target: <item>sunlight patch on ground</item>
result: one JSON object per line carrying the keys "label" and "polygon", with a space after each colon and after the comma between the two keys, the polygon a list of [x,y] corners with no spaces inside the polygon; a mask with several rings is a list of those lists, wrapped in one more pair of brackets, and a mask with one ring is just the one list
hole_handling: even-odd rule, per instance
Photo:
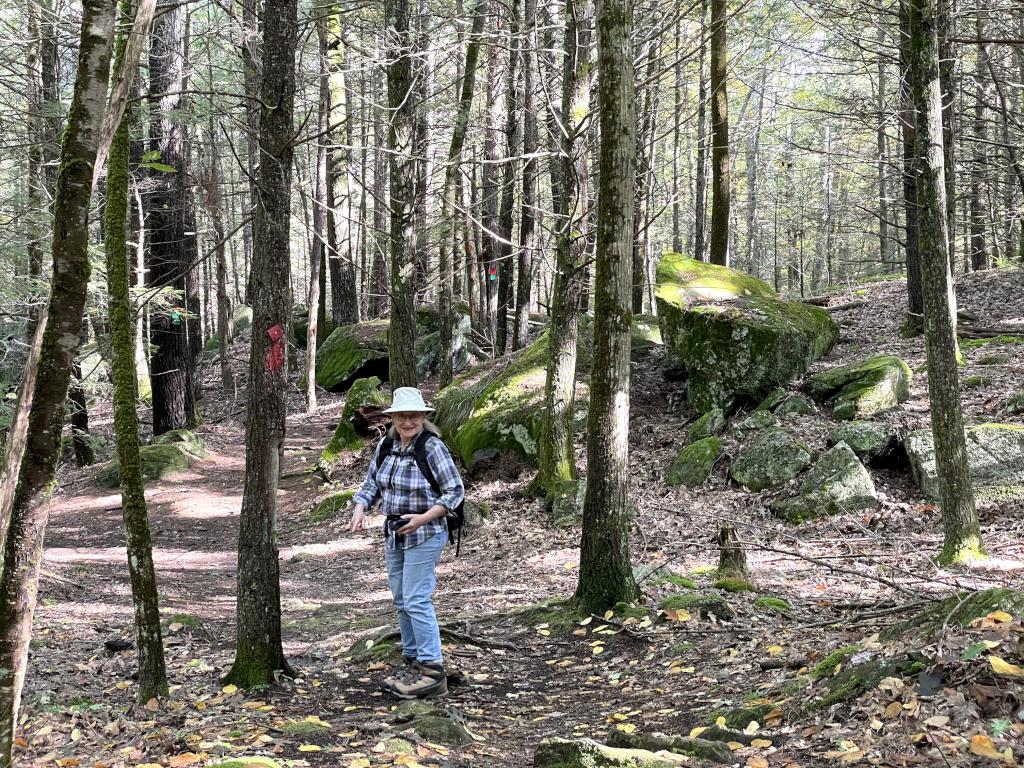
{"label": "sunlight patch on ground", "polygon": [[[154,562],[158,569],[175,567],[207,571],[231,570],[235,569],[236,553],[232,551],[217,551],[211,552],[164,549],[153,549]],[[86,563],[103,563],[121,565],[126,562],[125,547],[85,548],[54,547],[45,549],[44,558],[50,562],[63,564]]]}
{"label": "sunlight patch on ground", "polygon": [[316,556],[325,556],[338,554],[363,552],[372,548],[372,542],[365,538],[348,538],[344,539],[337,539],[322,543],[299,545],[283,548],[280,553],[281,558],[288,559],[300,553]]}

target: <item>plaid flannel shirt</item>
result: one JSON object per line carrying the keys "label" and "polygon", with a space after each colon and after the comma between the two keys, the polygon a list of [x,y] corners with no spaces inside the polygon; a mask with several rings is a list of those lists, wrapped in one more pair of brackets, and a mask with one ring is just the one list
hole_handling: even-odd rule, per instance
{"label": "plaid flannel shirt", "polygon": [[[432,435],[425,443],[426,457],[442,492],[438,497],[417,466],[412,443],[403,451],[397,438],[391,453],[385,456],[378,469],[377,459],[381,443],[376,446],[362,489],[354,495],[353,501],[364,505],[368,513],[378,500],[382,500],[382,512],[388,516],[424,513],[437,503],[450,511],[455,509],[465,496],[463,482],[447,448],[440,438]],[[411,534],[396,535],[385,525],[386,545],[390,550],[399,547],[406,549],[416,546],[447,530],[446,517],[440,517],[426,523]]]}

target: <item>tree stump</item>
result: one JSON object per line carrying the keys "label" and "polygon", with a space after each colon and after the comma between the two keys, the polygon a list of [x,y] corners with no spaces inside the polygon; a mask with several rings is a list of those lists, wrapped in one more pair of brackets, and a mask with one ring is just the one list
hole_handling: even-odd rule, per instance
{"label": "tree stump", "polygon": [[750,574],[745,552],[739,542],[734,527],[729,524],[721,524],[718,536],[718,542],[720,553],[718,572],[719,576],[733,576],[748,579]]}

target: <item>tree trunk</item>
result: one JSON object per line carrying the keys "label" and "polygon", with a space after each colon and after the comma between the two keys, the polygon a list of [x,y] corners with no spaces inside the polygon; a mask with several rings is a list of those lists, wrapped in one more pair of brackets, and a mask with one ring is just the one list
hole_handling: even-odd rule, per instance
{"label": "tree trunk", "polygon": [[150,167],[147,203],[148,245],[148,282],[152,289],[165,288],[171,292],[163,303],[150,314],[151,343],[154,347],[150,362],[153,409],[153,430],[155,435],[174,429],[188,427],[194,408],[194,393],[190,374],[194,366],[188,337],[187,306],[189,285],[185,275],[191,266],[187,261],[185,245],[185,189],[186,173],[182,122],[174,113],[182,107],[184,52],[184,6],[172,6],[164,9],[154,20],[149,58],[150,92],[159,96],[159,107],[150,124],[150,152],[159,153],[158,167]]}
{"label": "tree trunk", "polygon": [[[126,228],[130,171],[129,126],[132,122],[133,105],[129,103],[111,144],[107,162],[107,193],[104,215],[106,264],[112,356],[114,427],[121,486],[123,520],[125,529],[128,566],[132,591],[139,676],[138,700],[140,704],[168,693],[159,609],[157,586],[139,451],[137,400],[137,376],[135,364],[135,327],[132,314]],[[124,61],[126,41],[123,32],[118,41],[116,56],[119,64]],[[127,17],[131,7],[131,0],[121,0],[122,15]]]}
{"label": "tree trunk", "polygon": [[681,37],[682,17],[676,19],[674,34],[674,45],[673,50],[675,55],[673,93],[673,123],[672,127],[673,139],[672,174],[672,250],[676,253],[682,253],[681,206],[680,165],[681,157],[681,130],[683,103],[683,56],[681,52]]}
{"label": "tree trunk", "polygon": [[956,159],[955,148],[957,115],[955,101],[957,86],[955,81],[956,65],[952,29],[952,23],[956,13],[956,0],[938,0],[939,26],[937,30],[939,50],[939,77],[942,105],[943,147],[945,183],[946,211],[948,238],[948,250],[951,268],[955,273],[956,243]]}
{"label": "tree trunk", "polygon": [[877,33],[879,52],[877,63],[877,91],[876,98],[877,120],[876,136],[878,197],[879,203],[879,256],[881,263],[888,268],[894,260],[890,253],[890,243],[888,229],[888,187],[886,173],[888,159],[886,127],[888,117],[885,111],[885,92],[887,84],[885,61],[888,54],[884,53],[885,37],[884,26],[879,22]]}
{"label": "tree trunk", "polygon": [[[986,106],[992,98],[989,90],[989,53],[988,44],[981,42],[977,44],[977,59],[975,73],[975,96],[973,128],[973,151],[971,160],[970,189],[970,266],[973,271],[987,269],[989,264],[988,248],[986,242],[986,229],[988,221],[988,209],[986,196],[985,177],[988,167],[988,118]],[[985,17],[988,12],[984,0],[978,0],[975,29],[978,40],[983,40],[985,36]]]}
{"label": "tree trunk", "polygon": [[[390,304],[389,295],[387,256],[390,239],[388,229],[388,155],[386,151],[388,136],[388,125],[382,108],[378,107],[375,114],[373,192],[374,205],[373,212],[373,261],[369,308],[370,318],[377,318],[387,313]],[[375,80],[380,75],[374,73]],[[379,92],[380,88],[375,88],[375,92]]]}
{"label": "tree trunk", "polygon": [[711,0],[710,76],[711,100],[712,167],[712,217],[711,222],[710,263],[727,266],[730,260],[729,247],[730,215],[730,156],[728,110],[726,33],[727,27],[727,0]]}
{"label": "tree trunk", "polygon": [[327,44],[330,67],[329,83],[330,101],[329,129],[331,149],[327,169],[330,192],[330,206],[327,211],[330,234],[328,259],[330,264],[332,303],[332,321],[335,326],[359,322],[359,304],[355,263],[354,230],[351,224],[351,185],[350,154],[345,137],[351,115],[348,109],[345,75],[345,53],[341,20],[343,11],[333,5],[327,17]]}
{"label": "tree trunk", "polygon": [[532,293],[534,256],[536,248],[537,160],[534,156],[537,152],[539,143],[538,128],[534,94],[534,69],[536,65],[537,33],[537,0],[525,0],[525,36],[522,48],[523,92],[523,164],[519,247],[515,309],[512,349],[517,350],[526,346]]}
{"label": "tree trunk", "polygon": [[249,220],[243,231],[245,262],[247,266],[244,301],[246,305],[252,306],[251,259],[255,210],[258,198],[257,171],[259,165],[260,89],[260,72],[262,55],[260,15],[261,0],[240,0],[242,11],[242,25],[241,56],[243,67],[243,83],[245,94],[246,175],[248,180],[248,205],[246,213]]}
{"label": "tree trunk", "polygon": [[278,550],[276,542],[277,494],[285,434],[287,367],[284,350],[286,331],[291,312],[289,232],[294,129],[295,61],[297,26],[296,0],[267,0],[264,7],[260,134],[259,202],[256,211],[251,279],[254,299],[246,427],[246,472],[240,519],[237,579],[237,654],[226,680],[245,688],[273,682],[275,670],[291,673],[282,649]]}
{"label": "tree trunk", "polygon": [[706,239],[706,221],[707,209],[706,205],[707,163],[707,79],[705,71],[706,67],[707,49],[706,21],[708,10],[708,0],[702,0],[701,9],[701,38],[698,61],[698,88],[697,131],[695,167],[694,224],[694,250],[693,257],[701,261],[705,261]]}
{"label": "tree trunk", "polygon": [[[308,310],[305,369],[306,373],[306,399],[307,413],[311,415],[316,412],[317,404],[316,381],[316,367],[321,298],[321,268],[325,260],[327,249],[326,226],[326,210],[328,206],[328,129],[331,113],[329,47],[326,22],[318,21],[317,26],[320,71],[319,84],[319,112],[314,175],[313,224],[313,240],[310,252],[310,264],[307,301]],[[358,306],[358,299],[353,302]]]}
{"label": "tree trunk", "polygon": [[415,85],[412,73],[413,50],[410,23],[409,0],[385,0],[385,14],[389,24],[386,31],[388,95],[390,114],[388,141],[391,196],[390,238],[391,254],[390,274],[391,304],[391,319],[388,339],[389,351],[390,381],[394,387],[417,385],[415,347],[416,315],[414,306],[416,237],[414,222],[416,175],[416,163],[412,153],[416,119]]}
{"label": "tree trunk", "polygon": [[554,199],[556,268],[551,301],[550,354],[546,370],[544,411],[535,490],[550,496],[562,482],[574,482],[577,477],[573,434],[576,365],[580,318],[580,305],[585,279],[583,262],[586,250],[585,216],[588,205],[587,153],[584,118],[589,113],[592,76],[590,61],[593,17],[593,0],[569,0],[565,8],[564,61],[562,92],[560,152],[551,170]]}
{"label": "tree trunk", "polygon": [[909,15],[906,2],[900,2],[900,34],[901,100],[902,104],[901,127],[903,150],[903,180],[905,223],[904,243],[907,272],[908,300],[908,316],[904,328],[904,333],[911,335],[920,333],[923,329],[924,303],[922,282],[917,171],[915,160],[915,136],[918,119],[910,79],[915,74],[910,65],[910,36]]}
{"label": "tree trunk", "polygon": [[[442,199],[441,221],[447,225],[457,216],[455,198],[460,172],[461,159],[471,112],[479,54],[480,41],[487,13],[487,0],[478,0],[473,13],[473,20],[466,46],[464,73],[446,168]],[[451,383],[453,374],[452,365],[455,352],[453,345],[453,274],[458,252],[454,247],[454,241],[446,232],[442,232],[439,246],[440,287],[438,308],[441,357],[439,375],[439,389]]]}
{"label": "tree trunk", "polygon": [[520,0],[510,0],[508,13],[510,22],[506,37],[509,41],[505,93],[505,126],[506,148],[502,174],[499,228],[501,239],[499,250],[497,311],[494,355],[505,354],[508,344],[508,313],[513,302],[515,271],[512,244],[514,221],[515,180],[518,162],[520,122],[518,103],[518,75],[519,51],[522,46],[520,31]]}
{"label": "tree trunk", "polygon": [[724,523],[720,525],[717,541],[719,549],[718,575],[723,576],[731,576],[747,579],[750,573],[745,552],[738,540],[735,529],[731,524]]}
{"label": "tree trunk", "polygon": [[[90,466],[94,461],[94,453],[90,439],[88,407],[80,358],[76,357],[72,365],[72,372],[69,389],[70,418],[73,450],[77,467]],[[79,340],[80,349],[88,343],[88,329],[84,322]]]}
{"label": "tree trunk", "polygon": [[600,122],[600,169],[597,216],[594,353],[588,421],[588,478],[584,503],[579,580],[573,601],[583,615],[603,612],[621,601],[630,602],[639,598],[639,589],[633,578],[628,539],[630,518],[629,487],[630,296],[636,169],[636,127],[631,43],[632,5],[626,0],[598,0],[596,20],[599,78],[598,90]]}
{"label": "tree trunk", "polygon": [[949,263],[942,134],[942,93],[940,88],[937,28],[944,28],[935,0],[910,0],[910,63],[913,74],[910,80],[919,119],[915,139],[920,219],[922,271],[925,307],[925,341],[932,428],[935,446],[945,543],[938,559],[944,563],[963,563],[985,557],[976,510],[967,456],[959,389],[955,324],[956,309]]}
{"label": "tree trunk", "polygon": [[37,367],[28,415],[26,437],[3,545],[3,566],[0,575],[0,767],[13,766],[13,751],[20,698],[25,676],[44,534],[49,512],[49,500],[61,448],[65,404],[73,359],[77,351],[90,270],[88,251],[88,218],[94,162],[105,105],[115,14],[113,1],[83,2],[77,76],[63,140],[54,206],[53,271],[48,309],[39,321],[43,328],[41,346],[30,351],[29,370]]}
{"label": "tree trunk", "polygon": [[485,273],[481,292],[484,308],[482,322],[486,337],[493,341],[496,335],[497,317],[497,307],[498,261],[503,250],[499,241],[500,231],[499,136],[503,120],[501,74],[501,48],[492,45],[486,66],[487,84],[487,120],[484,132],[484,164],[481,170],[481,202],[482,242],[481,255]]}

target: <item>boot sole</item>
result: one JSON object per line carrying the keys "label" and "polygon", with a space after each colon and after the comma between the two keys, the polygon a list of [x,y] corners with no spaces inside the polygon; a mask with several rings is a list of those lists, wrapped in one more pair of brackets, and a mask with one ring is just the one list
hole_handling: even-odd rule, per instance
{"label": "boot sole", "polygon": [[396,698],[403,700],[428,699],[440,698],[446,696],[449,692],[446,686],[445,688],[434,691],[429,691],[413,694],[404,694],[392,688],[387,689],[387,692]]}

